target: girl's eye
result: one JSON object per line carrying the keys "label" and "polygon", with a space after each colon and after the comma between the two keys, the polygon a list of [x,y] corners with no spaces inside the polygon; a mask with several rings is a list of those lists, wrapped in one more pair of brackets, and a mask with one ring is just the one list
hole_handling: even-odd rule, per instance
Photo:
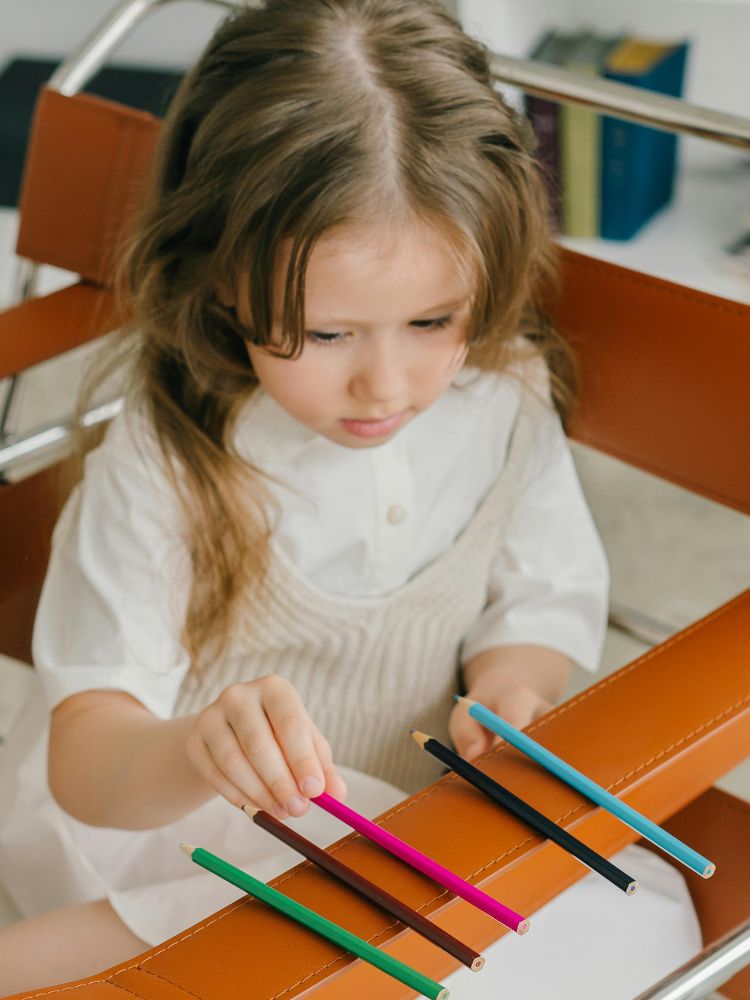
{"label": "girl's eye", "polygon": [[419,329],[435,330],[444,328],[449,325],[453,317],[451,313],[443,316],[431,319],[412,321],[410,325]]}
{"label": "girl's eye", "polygon": [[306,332],[306,337],[314,343],[322,345],[328,345],[336,343],[344,339],[345,334],[310,330]]}

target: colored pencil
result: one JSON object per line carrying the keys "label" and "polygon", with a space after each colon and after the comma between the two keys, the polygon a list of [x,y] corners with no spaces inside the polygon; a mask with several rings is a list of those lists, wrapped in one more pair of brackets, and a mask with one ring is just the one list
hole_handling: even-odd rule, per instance
{"label": "colored pencil", "polygon": [[413,729],[411,733],[417,744],[494,801],[508,810],[538,833],[556,843],[588,867],[602,876],[628,895],[632,895],[638,888],[637,882],[614,864],[603,857],[540,812],[439,741]]}
{"label": "colored pencil", "polygon": [[716,870],[715,864],[691,848],[562,760],[530,737],[517,729],[480,703],[466,697],[456,696],[456,700],[466,704],[471,716],[595,803],[608,811],[648,840],[704,878],[710,878]]}
{"label": "colored pencil", "polygon": [[197,864],[241,889],[311,930],[370,963],[431,1000],[446,1000],[449,996],[449,990],[336,924],[276,890],[219,857],[201,848],[186,844],[180,844],[180,848]]}
{"label": "colored pencil", "polygon": [[410,907],[289,827],[274,818],[263,810],[255,810],[245,805],[242,810],[259,826],[295,850],[333,876],[348,885],[453,956],[473,971],[479,971],[485,964],[484,957]]}
{"label": "colored pencil", "polygon": [[529,920],[469,883],[435,861],[375,824],[326,793],[310,799],[317,805],[338,818],[358,832],[427,876],[488,914],[519,934],[525,933],[529,927]]}

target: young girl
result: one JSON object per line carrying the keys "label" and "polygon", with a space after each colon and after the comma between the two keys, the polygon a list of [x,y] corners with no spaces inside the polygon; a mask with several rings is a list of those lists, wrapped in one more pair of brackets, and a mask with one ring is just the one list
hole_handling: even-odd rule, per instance
{"label": "young girl", "polygon": [[[605,633],[608,570],[556,415],[571,399],[570,367],[563,344],[536,313],[539,286],[552,277],[554,260],[545,203],[527,129],[493,90],[485,52],[432,0],[272,0],[227,19],[181,88],[165,123],[149,196],[121,268],[121,284],[134,316],[123,336],[133,349],[128,396],[61,517],[36,624],[35,659],[40,685],[3,753],[4,787],[0,788],[0,878],[28,919],[0,931],[0,993],[43,986],[103,969],[171,936],[237,897],[236,889],[186,865],[178,841],[201,843],[266,880],[298,860],[249,823],[238,807],[251,802],[297,824],[321,844],[339,838],[342,828],[307,801],[323,789],[372,816],[440,775],[439,765],[414,749],[407,730],[417,726],[472,757],[490,746],[490,737],[451,698],[460,688],[523,727],[561,697],[573,662],[594,670]],[[625,949],[626,930],[611,933],[623,900],[607,892],[601,910],[611,947]],[[680,876],[666,876],[677,917],[694,931]],[[485,973],[463,995],[495,994],[498,983]],[[588,884],[586,880],[557,901],[569,915]],[[555,988],[574,981],[559,958]],[[526,949],[523,983],[531,990],[531,952]]]}

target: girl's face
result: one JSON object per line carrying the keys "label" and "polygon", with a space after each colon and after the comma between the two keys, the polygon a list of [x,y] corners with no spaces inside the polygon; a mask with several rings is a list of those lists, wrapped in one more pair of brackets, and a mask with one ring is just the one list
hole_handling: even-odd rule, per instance
{"label": "girl's face", "polygon": [[[320,237],[309,259],[305,285],[306,340],[301,354],[295,359],[279,358],[262,347],[248,343],[247,349],[258,380],[279,405],[302,424],[338,444],[357,449],[382,444],[439,397],[462,366],[466,356],[466,335],[470,312],[470,292],[448,244],[431,229],[416,223],[402,228],[374,225],[343,228]],[[281,315],[284,281],[290,249],[290,240],[282,245],[275,271],[274,294],[274,342],[281,342]]]}

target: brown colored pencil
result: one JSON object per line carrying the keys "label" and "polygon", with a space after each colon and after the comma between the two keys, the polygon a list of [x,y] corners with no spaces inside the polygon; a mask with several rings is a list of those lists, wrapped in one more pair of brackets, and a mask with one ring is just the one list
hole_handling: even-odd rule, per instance
{"label": "brown colored pencil", "polygon": [[342,881],[453,956],[473,971],[478,971],[484,966],[485,960],[481,955],[389,893],[344,864],[336,858],[264,811],[244,806],[243,811],[259,826],[335,877]]}

